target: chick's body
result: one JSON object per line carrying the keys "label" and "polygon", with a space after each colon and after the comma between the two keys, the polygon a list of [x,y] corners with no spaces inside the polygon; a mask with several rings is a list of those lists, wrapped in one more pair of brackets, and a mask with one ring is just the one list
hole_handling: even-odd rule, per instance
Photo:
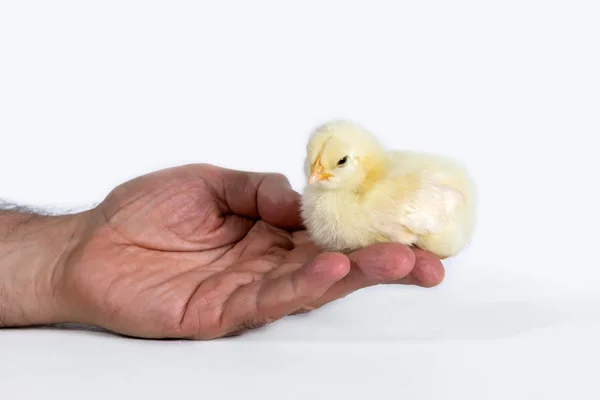
{"label": "chick's body", "polygon": [[312,134],[308,144],[305,168],[308,179],[302,198],[302,217],[312,240],[323,249],[330,251],[347,252],[376,243],[395,242],[418,246],[443,258],[454,256],[468,244],[473,232],[476,206],[474,186],[464,167],[451,159],[432,154],[407,151],[386,151],[370,133],[360,126],[347,121],[335,121],[321,126]]}

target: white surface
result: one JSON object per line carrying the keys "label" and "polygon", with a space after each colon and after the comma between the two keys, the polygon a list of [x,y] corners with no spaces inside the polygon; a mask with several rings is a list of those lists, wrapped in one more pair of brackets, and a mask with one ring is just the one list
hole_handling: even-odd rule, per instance
{"label": "white surface", "polygon": [[436,288],[379,287],[361,291],[308,316],[288,318],[265,329],[237,338],[203,343],[132,340],[97,332],[37,329],[0,331],[0,399],[242,398],[281,399],[393,398],[426,399],[598,399],[600,344],[600,279],[597,251],[599,215],[597,136],[600,131],[600,13],[597,1],[518,1],[494,2],[345,2],[317,1],[290,2],[0,1],[0,197],[21,203],[62,208],[86,207],[99,202],[112,187],[127,179],[152,170],[190,162],[209,162],[235,168],[284,172],[300,190],[304,144],[310,129],[329,118],[346,117],[365,124],[392,147],[442,152],[460,158],[470,166],[480,190],[481,214],[473,246],[447,265],[446,281]]}

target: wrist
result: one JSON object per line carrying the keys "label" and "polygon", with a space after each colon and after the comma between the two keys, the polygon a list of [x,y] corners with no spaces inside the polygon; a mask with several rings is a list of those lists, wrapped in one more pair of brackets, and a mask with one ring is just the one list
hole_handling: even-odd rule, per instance
{"label": "wrist", "polygon": [[0,327],[26,326],[66,322],[68,308],[59,289],[65,262],[81,240],[86,213],[58,216],[49,216],[0,210]]}

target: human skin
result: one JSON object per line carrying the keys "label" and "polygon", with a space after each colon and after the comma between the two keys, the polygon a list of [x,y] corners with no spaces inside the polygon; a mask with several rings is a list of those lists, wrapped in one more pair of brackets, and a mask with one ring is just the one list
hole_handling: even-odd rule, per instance
{"label": "human skin", "polygon": [[288,315],[313,310],[362,288],[379,284],[404,284],[432,287],[443,281],[444,269],[439,259],[424,251],[393,243],[375,245],[347,254],[321,252],[310,240],[302,225],[299,212],[299,197],[283,175],[231,170],[205,164],[196,164],[162,170],[136,178],[115,188],[102,203],[92,209],[71,215],[47,216],[20,210],[0,210],[0,328],[65,323],[77,323],[96,326],[125,335],[144,338],[210,339],[239,334],[249,329],[264,326]]}

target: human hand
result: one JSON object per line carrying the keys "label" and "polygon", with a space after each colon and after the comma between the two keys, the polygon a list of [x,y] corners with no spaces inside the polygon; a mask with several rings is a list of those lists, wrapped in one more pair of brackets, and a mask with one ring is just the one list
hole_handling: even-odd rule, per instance
{"label": "human hand", "polygon": [[429,253],[397,244],[381,244],[359,250],[347,256],[337,253],[320,253],[303,230],[299,215],[299,197],[282,175],[242,172],[205,165],[189,165],[160,171],[137,178],[118,187],[97,207],[73,217],[77,222],[68,251],[60,257],[51,274],[52,294],[52,322],[74,322],[98,326],[119,333],[136,337],[209,339],[235,334],[270,323],[287,315],[311,310],[367,286],[384,283],[414,284],[429,287],[441,282],[444,272],[441,262]]}

